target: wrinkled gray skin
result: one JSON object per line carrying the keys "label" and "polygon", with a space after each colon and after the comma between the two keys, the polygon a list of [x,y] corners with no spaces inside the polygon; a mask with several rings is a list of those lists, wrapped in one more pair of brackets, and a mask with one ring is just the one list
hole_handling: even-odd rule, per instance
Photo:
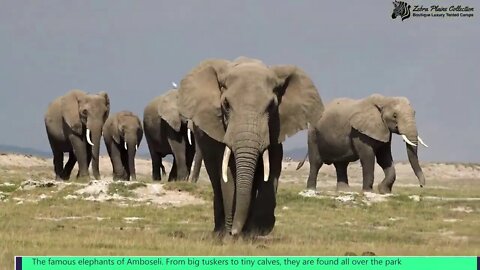
{"label": "wrinkled gray skin", "polygon": [[[100,179],[99,166],[99,157],[100,141],[103,125],[108,116],[110,106],[108,94],[102,91],[98,94],[89,94],[80,90],[72,90],[63,96],[59,97],[50,103],[44,118],[46,127],[47,134],[53,154],[53,160],[56,179],[68,180],[75,163],[78,161],[79,170],[76,178],[89,178],[89,174],[88,167],[93,158],[92,167],[93,175],[95,179]],[[69,158],[64,167],[63,163],[64,152],[69,152]],[[87,127],[90,131],[90,140],[93,146],[87,142]]]}
{"label": "wrinkled gray skin", "polygon": [[[162,158],[169,154],[173,154],[173,165],[167,181],[182,180],[188,180],[195,153],[195,140],[192,133],[192,144],[188,143],[187,132],[187,121],[181,118],[177,106],[178,92],[175,88],[165,94],[155,98],[145,107],[143,121],[145,134],[152,162],[152,180],[161,180],[161,170],[165,170],[162,163]],[[198,175],[192,175],[192,178],[198,179]]]}
{"label": "wrinkled gray skin", "polygon": [[112,115],[105,122],[103,129],[103,135],[106,147],[112,163],[113,171],[113,180],[136,180],[135,157],[138,146],[139,146],[143,136],[142,126],[139,118],[131,112],[127,111],[123,111]]}
{"label": "wrinkled gray skin", "polygon": [[[408,140],[417,145],[413,146],[406,143],[407,154],[412,168],[418,179],[421,186],[425,185],[425,178],[419,163],[417,153],[418,139],[418,133],[415,120],[415,112],[406,97],[386,97],[378,94],[374,94],[364,99],[356,100],[345,98],[337,99],[326,105],[322,118],[314,125],[309,128],[308,137],[308,157],[310,161],[310,171],[307,183],[307,189],[315,190],[318,172],[323,163],[334,164],[337,174],[337,189],[343,189],[348,187],[347,167],[349,163],[360,159],[363,172],[363,191],[373,191],[375,159],[385,172],[385,179],[377,186],[380,193],[390,193],[396,178],[395,170],[391,150],[391,134],[394,133],[406,136]],[[303,165],[304,160],[298,165],[297,170]]]}
{"label": "wrinkled gray skin", "polygon": [[[323,106],[317,90],[308,76],[300,69],[292,65],[267,66],[258,60],[242,57],[232,61],[216,59],[204,61],[190,72],[181,82],[178,101],[180,112],[185,118],[193,120],[195,137],[204,158],[204,163],[212,185],[214,194],[214,232],[222,235],[229,233],[234,236],[242,234],[266,235],[273,229],[275,222],[274,210],[276,205],[276,193],[283,154],[282,143],[286,138],[307,127],[307,123],[320,116]],[[225,157],[226,180],[222,176],[222,163],[224,156],[231,149],[231,157]],[[269,167],[262,160],[268,149]]]}

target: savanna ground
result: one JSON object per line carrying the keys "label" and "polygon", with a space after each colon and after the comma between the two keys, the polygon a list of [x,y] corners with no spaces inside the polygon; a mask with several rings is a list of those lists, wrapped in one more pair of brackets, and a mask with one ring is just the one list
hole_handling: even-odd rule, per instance
{"label": "savanna ground", "polygon": [[[343,255],[348,252],[360,254],[369,250],[377,255],[480,255],[480,164],[423,164],[428,186],[420,188],[408,164],[397,163],[397,179],[392,196],[359,193],[361,169],[357,163],[350,166],[349,171],[352,193],[335,193],[334,168],[326,165],[320,170],[317,195],[310,197],[298,195],[304,188],[308,170],[308,163],[299,171],[295,171],[296,162],[285,162],[278,192],[276,213],[277,221],[273,232],[268,236],[225,243],[211,235],[213,226],[212,193],[206,173],[203,169],[198,184],[182,182],[172,183],[154,183],[149,179],[150,165],[148,160],[137,159],[138,182],[112,182],[109,160],[103,156],[101,163],[103,179],[99,181],[81,182],[74,180],[63,182],[53,181],[52,160],[20,155],[0,154],[0,269],[10,269],[14,255]],[[382,180],[382,171],[377,167],[376,185]]]}

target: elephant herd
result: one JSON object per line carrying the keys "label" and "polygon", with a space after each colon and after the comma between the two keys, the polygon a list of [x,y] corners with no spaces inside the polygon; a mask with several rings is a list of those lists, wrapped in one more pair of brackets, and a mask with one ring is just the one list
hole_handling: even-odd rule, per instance
{"label": "elephant herd", "polygon": [[[307,189],[316,189],[317,174],[323,163],[334,164],[337,172],[337,188],[348,187],[347,167],[350,162],[360,160],[363,171],[363,191],[373,190],[373,175],[375,160],[384,170],[385,178],[378,187],[380,193],[390,193],[396,176],[390,148],[392,133],[400,134],[406,142],[409,161],[422,187],[426,182],[418,160],[417,149],[418,143],[424,144],[418,134],[415,122],[415,112],[405,97],[387,97],[376,94],[361,100],[337,99],[324,107],[318,91],[310,77],[301,68],[291,65],[279,65],[269,66],[256,59],[240,57],[234,60],[212,59],[204,61],[187,73],[178,87],[152,100],[144,110],[143,125],[137,116],[127,110],[109,116],[110,104],[107,93],[89,94],[79,90],[73,90],[49,104],[45,119],[46,130],[53,154],[54,169],[57,179],[68,180],[73,167],[78,160],[78,177],[89,177],[88,166],[92,163],[93,178],[99,179],[99,151],[102,134],[112,163],[114,179],[135,179],[134,156],[145,132],[152,163],[152,180],[160,180],[165,171],[161,159],[168,154],[174,154],[173,166],[168,179],[175,180],[197,179],[202,159],[213,189],[214,219],[214,231],[220,235],[266,235],[273,229],[275,222],[276,195],[282,167],[283,151],[282,144],[286,138],[308,128],[308,157],[310,161],[310,171],[307,183]],[[64,166],[63,157],[65,152],[69,152],[69,158]],[[192,163],[196,164],[191,174]]]}

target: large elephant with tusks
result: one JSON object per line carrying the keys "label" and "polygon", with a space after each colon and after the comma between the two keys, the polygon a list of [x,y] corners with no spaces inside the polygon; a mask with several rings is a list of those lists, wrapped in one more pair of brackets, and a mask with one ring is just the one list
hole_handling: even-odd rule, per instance
{"label": "large elephant with tusks", "polygon": [[274,210],[276,205],[276,195],[283,154],[282,144],[285,138],[307,127],[307,123],[311,122],[321,115],[323,108],[322,101],[312,81],[300,68],[290,65],[268,66],[256,59],[241,57],[233,61],[217,59],[204,61],[186,75],[180,84],[178,105],[180,112],[185,118],[193,120],[195,138],[203,155],[204,163],[212,185],[214,194],[214,214],[215,226],[214,231],[220,234],[229,233],[234,236],[247,233],[266,235],[273,229],[275,222]]}
{"label": "large elephant with tusks", "polygon": [[[68,180],[74,165],[78,161],[79,170],[76,178],[89,177],[89,173],[88,169],[91,161],[93,174],[95,179],[100,179],[99,166],[99,159],[100,141],[102,134],[102,128],[109,114],[110,106],[109,98],[107,92],[101,92],[97,94],[89,94],[80,90],[72,90],[63,96],[59,97],[50,103],[44,118],[48,138],[53,154],[53,162],[56,179]],[[64,167],[63,160],[64,152],[69,152],[69,158]]]}
{"label": "large elephant with tusks", "polygon": [[[323,163],[334,164],[337,174],[337,190],[346,189],[349,185],[347,170],[348,164],[353,161],[360,160],[363,174],[363,191],[373,191],[375,160],[383,170],[386,177],[378,186],[379,193],[391,193],[396,176],[391,149],[392,134],[399,134],[405,142],[409,161],[413,170],[419,181],[420,186],[425,185],[425,178],[419,163],[417,152],[419,144],[426,145],[418,134],[415,118],[415,111],[406,97],[389,97],[378,94],[374,94],[363,99],[357,100],[346,98],[336,99],[326,105],[323,115],[318,122],[310,126],[308,134],[308,157],[310,161],[310,171],[307,183],[307,189],[316,190],[318,172]],[[303,160],[297,168],[298,170],[303,164]]]}

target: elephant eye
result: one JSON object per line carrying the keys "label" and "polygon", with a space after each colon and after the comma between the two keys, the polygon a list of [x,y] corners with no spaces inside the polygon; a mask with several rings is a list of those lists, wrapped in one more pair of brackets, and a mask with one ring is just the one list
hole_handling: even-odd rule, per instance
{"label": "elephant eye", "polygon": [[393,118],[397,119],[395,118],[397,118],[397,113],[395,111],[393,114]]}
{"label": "elephant eye", "polygon": [[83,109],[81,113],[83,117],[84,116],[87,116],[88,112],[87,109]]}

